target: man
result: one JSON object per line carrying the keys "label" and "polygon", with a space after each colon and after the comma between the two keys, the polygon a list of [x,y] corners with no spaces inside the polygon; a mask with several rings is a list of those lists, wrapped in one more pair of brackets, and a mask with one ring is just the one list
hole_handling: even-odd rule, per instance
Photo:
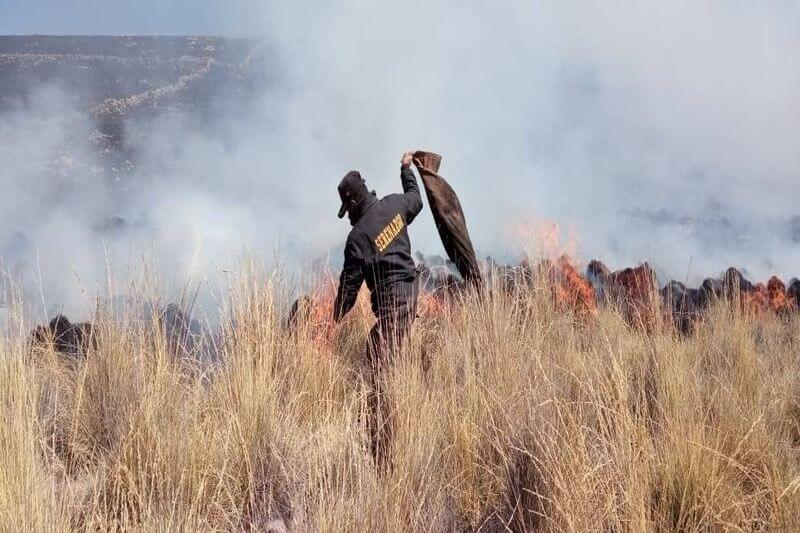
{"label": "man", "polygon": [[395,355],[415,318],[418,289],[416,268],[412,256],[407,228],[422,209],[422,200],[415,176],[410,166],[413,159],[413,152],[406,152],[401,160],[401,179],[403,194],[393,194],[380,199],[367,189],[365,182],[357,171],[349,171],[339,184],[338,189],[342,204],[338,214],[340,219],[347,213],[352,227],[345,244],[344,263],[334,307],[334,321],[339,322],[354,306],[362,283],[366,282],[371,294],[371,307],[378,321],[370,332],[367,350],[370,368],[368,379],[370,386],[368,401],[369,413],[367,423],[371,441],[371,451],[379,467],[386,467],[391,436],[386,386],[387,372]]}

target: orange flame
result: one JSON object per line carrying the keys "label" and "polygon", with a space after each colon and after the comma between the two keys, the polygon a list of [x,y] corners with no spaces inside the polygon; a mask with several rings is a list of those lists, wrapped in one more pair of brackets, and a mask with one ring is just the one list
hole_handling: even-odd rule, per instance
{"label": "orange flame", "polygon": [[327,346],[331,344],[335,333],[335,324],[333,321],[333,311],[337,288],[335,280],[331,278],[326,278],[316,287],[311,297],[311,307],[309,313],[309,324],[313,340],[319,345]]}
{"label": "orange flame", "polygon": [[564,239],[558,222],[546,220],[532,220],[516,224],[513,228],[512,235],[517,245],[521,247],[527,258],[542,260],[539,274],[543,274],[557,308],[572,311],[581,316],[596,315],[596,295],[591,283],[583,276],[573,264],[571,258],[576,257],[578,240],[576,233],[571,229]]}
{"label": "orange flame", "polygon": [[[294,322],[289,322],[289,327],[296,327],[300,324],[307,328],[312,342],[324,353],[328,355],[332,354],[337,330],[336,324],[333,320],[333,312],[338,286],[338,281],[332,274],[328,273],[318,278],[310,294],[300,298],[295,305],[294,316]],[[417,313],[418,317],[432,318],[444,316],[450,301],[446,289],[432,291],[422,290],[419,295]],[[369,322],[373,319],[368,290],[363,286],[354,309],[350,311],[350,315],[354,314]]]}
{"label": "orange flame", "polygon": [[562,239],[560,227],[557,222],[545,220],[522,222],[513,227],[512,234],[515,244],[521,247],[526,256],[536,259],[546,259],[557,262],[562,256],[576,257],[578,240],[577,235],[572,229],[568,232],[566,239]]}
{"label": "orange flame", "polygon": [[566,255],[562,255],[556,261],[551,263],[548,276],[555,304],[559,308],[573,311],[580,316],[596,315],[596,298],[595,291],[590,282],[576,270]]}
{"label": "orange flame", "polygon": [[757,317],[769,312],[773,312],[779,314],[786,314],[794,311],[796,304],[795,300],[787,294],[785,284],[777,276],[773,276],[768,280],[767,284],[759,283],[755,285],[753,291],[741,292],[741,305],[744,312],[749,315]]}
{"label": "orange flame", "polygon": [[763,283],[759,283],[754,286],[753,291],[741,292],[741,303],[743,311],[747,314],[754,316],[759,316],[765,313],[769,308],[769,299],[765,285]]}
{"label": "orange flame", "polygon": [[[336,334],[336,325],[333,319],[333,311],[339,282],[329,271],[319,275],[310,294],[303,296],[297,300],[290,314],[289,328],[306,327],[312,341],[323,353],[332,354]],[[361,314],[369,312],[369,302],[362,288],[355,307],[351,312]]]}
{"label": "orange flame", "polygon": [[768,280],[767,287],[767,296],[770,310],[777,313],[787,313],[793,310],[794,304],[793,300],[787,296],[785,284],[777,276],[773,276]]}

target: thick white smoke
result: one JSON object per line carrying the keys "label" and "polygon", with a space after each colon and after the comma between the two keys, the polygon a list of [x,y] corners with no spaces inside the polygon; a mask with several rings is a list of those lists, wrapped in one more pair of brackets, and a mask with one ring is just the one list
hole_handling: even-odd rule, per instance
{"label": "thick white smoke", "polygon": [[[318,5],[311,20],[299,9],[270,18],[269,33],[276,38],[297,90],[287,96],[285,121],[313,124],[300,147],[328,156],[322,167],[356,165],[366,169],[381,191],[391,187],[398,147],[430,147],[445,155],[443,170],[460,192],[478,249],[498,250],[509,223],[532,216],[554,218],[581,235],[583,255],[597,255],[617,265],[648,259],[673,276],[695,278],[716,273],[731,262],[747,268],[753,276],[793,275],[797,260],[796,243],[787,240],[799,190],[800,152],[793,128],[800,117],[800,40],[796,25],[798,9],[785,3],[676,2],[655,6],[632,2],[498,2],[482,5],[412,2],[390,7],[365,1]],[[429,219],[420,219],[414,236],[427,250],[437,246]]]}
{"label": "thick white smoke", "polygon": [[[76,121],[57,117],[78,112],[66,105],[68,89],[46,87],[24,107],[0,116],[0,180],[3,186],[0,238],[8,240],[21,228],[37,253],[49,299],[74,302],[81,293],[71,269],[90,285],[101,280],[106,250],[92,225],[113,214],[140,221],[145,231],[121,235],[111,245],[113,254],[127,261],[154,239],[163,266],[179,285],[188,275],[214,275],[244,243],[268,258],[276,255],[302,261],[337,249],[347,232],[347,223],[336,219],[336,181],[350,168],[359,169],[380,195],[398,190],[399,156],[408,148],[432,149],[444,155],[443,171],[460,194],[477,249],[490,253],[511,253],[510,226],[533,217],[555,219],[581,236],[579,251],[585,259],[596,255],[616,267],[647,259],[671,276],[692,281],[737,263],[754,277],[799,275],[797,244],[789,238],[800,186],[800,144],[792,128],[800,121],[800,34],[797,30],[798,8],[784,2],[675,2],[654,6],[631,1],[432,3],[416,1],[393,4],[364,1],[238,4],[234,15],[220,16],[220,32],[263,35],[269,52],[270,86],[245,113],[238,109],[217,118],[213,134],[194,127],[192,117],[173,116],[126,125],[138,159],[133,182],[123,199],[92,173],[93,146],[71,146],[72,165],[85,165],[83,185],[61,197],[57,176],[40,164],[91,134]],[[224,8],[213,2],[199,2],[192,13],[181,19],[171,7],[177,34],[205,28]],[[434,254],[441,248],[428,210],[411,228],[414,247]],[[92,18],[86,33],[126,32],[123,14],[131,8],[122,4],[103,21]],[[153,18],[153,32],[164,32],[165,17]],[[147,32],[147,21],[139,17],[132,31]],[[77,17],[67,31],[84,32]]]}

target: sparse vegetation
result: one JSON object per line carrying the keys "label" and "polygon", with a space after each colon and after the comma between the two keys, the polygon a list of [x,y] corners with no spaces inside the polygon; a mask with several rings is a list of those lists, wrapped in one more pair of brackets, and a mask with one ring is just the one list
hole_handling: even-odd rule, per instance
{"label": "sparse vegetation", "polygon": [[363,425],[364,393],[359,375],[370,318],[366,311],[356,313],[324,340],[307,321],[294,333],[284,330],[280,282],[251,271],[234,284],[226,301],[219,349],[223,365],[211,373],[171,356],[152,326],[99,312],[94,321],[96,342],[85,359],[66,359],[45,348],[29,349],[27,332],[32,325],[12,318],[11,330],[0,342],[0,523],[6,531],[122,530],[281,530],[318,531],[505,531],[797,530],[800,526],[800,336],[799,318],[749,317],[721,302],[692,336],[682,336],[664,324],[647,332],[629,327],[615,311],[602,308],[596,321],[554,307],[541,289],[513,295],[495,294],[481,301],[472,295],[419,319],[392,378],[395,424],[394,469],[381,477],[371,461]]}

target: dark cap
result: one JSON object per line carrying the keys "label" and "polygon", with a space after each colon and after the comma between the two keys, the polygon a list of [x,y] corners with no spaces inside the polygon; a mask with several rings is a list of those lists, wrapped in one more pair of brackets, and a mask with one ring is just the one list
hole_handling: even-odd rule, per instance
{"label": "dark cap", "polygon": [[359,172],[354,170],[348,172],[342,179],[338,186],[338,190],[342,203],[337,217],[342,219],[349,209],[354,206],[367,192],[365,181],[361,176]]}

